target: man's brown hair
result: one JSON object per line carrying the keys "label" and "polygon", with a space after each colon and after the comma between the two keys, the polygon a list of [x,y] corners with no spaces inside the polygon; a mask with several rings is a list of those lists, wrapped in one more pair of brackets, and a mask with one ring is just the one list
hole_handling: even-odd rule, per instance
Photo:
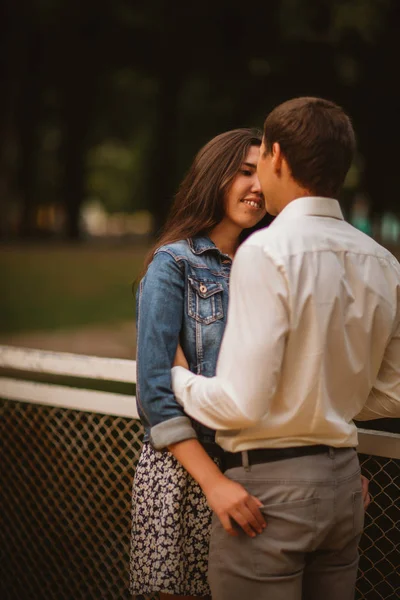
{"label": "man's brown hair", "polygon": [[341,107],[330,101],[324,99],[311,97],[300,97],[288,101],[276,107],[267,117],[264,124],[264,140],[267,152],[271,152],[273,144],[278,143],[291,171],[292,177],[301,185],[314,195],[329,197],[337,197],[340,191],[352,161],[355,149],[355,135],[350,119]]}

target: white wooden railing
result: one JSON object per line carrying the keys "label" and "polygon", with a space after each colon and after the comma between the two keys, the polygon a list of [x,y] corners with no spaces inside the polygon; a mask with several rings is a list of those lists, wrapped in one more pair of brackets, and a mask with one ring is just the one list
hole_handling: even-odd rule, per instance
{"label": "white wooden railing", "polygon": [[[61,352],[57,353],[40,350],[28,349],[1,345],[0,350],[0,368],[53,375],[78,377],[88,379],[130,383],[136,383],[136,361],[129,360],[80,355]],[[0,377],[0,396],[7,399],[47,405],[125,417],[138,418],[136,407],[135,396],[76,388],[66,387],[61,385],[22,380],[14,377]]]}
{"label": "white wooden railing", "polygon": [[[136,384],[136,363],[132,360],[99,357],[21,348],[1,345],[0,350],[0,368],[27,372],[76,377]],[[7,399],[112,415],[138,419],[135,396],[108,392],[66,387],[61,385],[22,380],[17,378],[0,376],[0,396]],[[397,434],[359,429],[359,440],[358,453],[400,459],[400,436]]]}

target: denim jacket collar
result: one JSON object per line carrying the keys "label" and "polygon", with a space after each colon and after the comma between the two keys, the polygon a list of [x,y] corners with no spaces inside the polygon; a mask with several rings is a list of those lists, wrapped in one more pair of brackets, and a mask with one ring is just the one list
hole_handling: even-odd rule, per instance
{"label": "denim jacket collar", "polygon": [[190,248],[194,254],[198,255],[210,250],[216,250],[220,252],[219,250],[211,240],[208,236],[198,236],[196,237],[186,239]]}

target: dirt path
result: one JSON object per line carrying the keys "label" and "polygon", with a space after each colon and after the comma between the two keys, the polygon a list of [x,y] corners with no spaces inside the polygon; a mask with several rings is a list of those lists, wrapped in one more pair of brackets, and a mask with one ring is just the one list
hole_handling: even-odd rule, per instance
{"label": "dirt path", "polygon": [[23,347],[63,352],[67,352],[99,356],[134,359],[135,355],[135,347],[136,335],[135,326],[132,321],[127,321],[105,326],[103,325],[82,327],[72,330],[41,331],[4,335],[0,335],[0,344],[13,345]]}

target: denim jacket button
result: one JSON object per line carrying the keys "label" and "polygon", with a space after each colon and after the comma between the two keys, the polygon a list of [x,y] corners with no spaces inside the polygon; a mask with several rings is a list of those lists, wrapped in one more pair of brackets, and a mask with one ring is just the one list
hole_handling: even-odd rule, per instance
{"label": "denim jacket button", "polygon": [[199,288],[201,293],[206,293],[207,291],[207,287],[203,284],[201,284]]}

